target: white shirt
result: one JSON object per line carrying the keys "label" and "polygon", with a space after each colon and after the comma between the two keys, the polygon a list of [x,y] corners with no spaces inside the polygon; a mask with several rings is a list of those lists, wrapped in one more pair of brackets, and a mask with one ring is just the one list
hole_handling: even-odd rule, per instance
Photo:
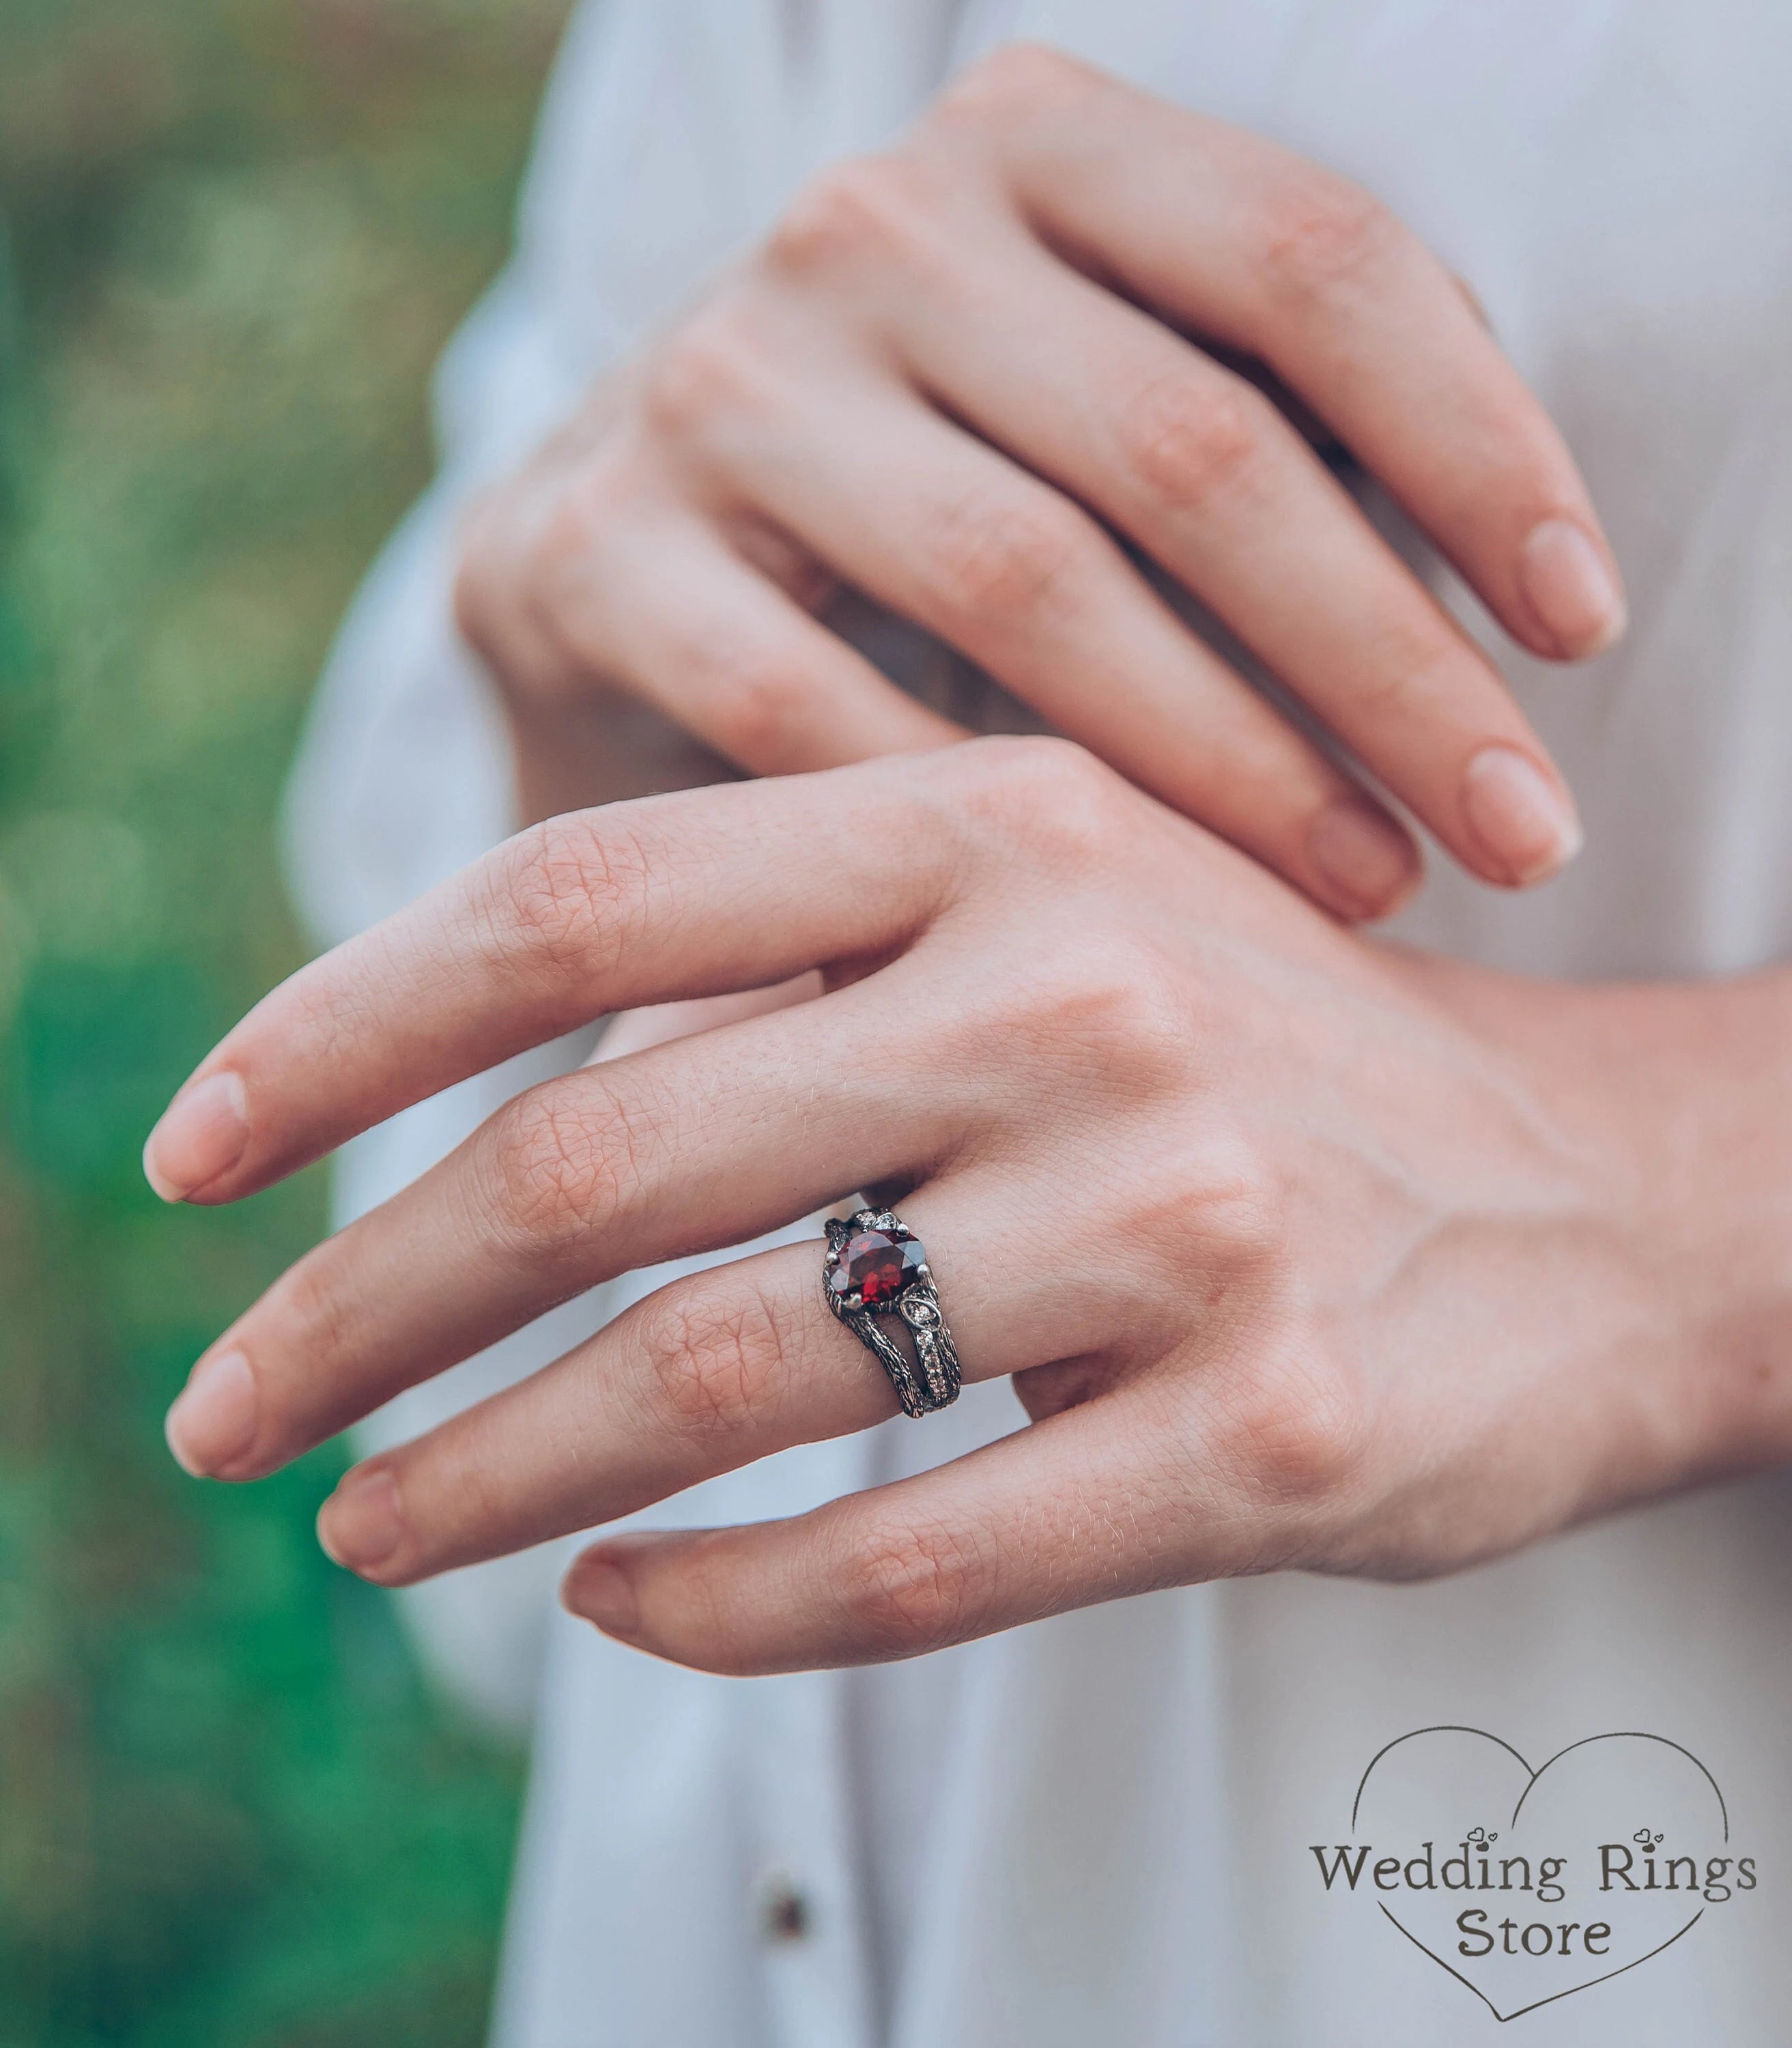
{"label": "white shirt", "polygon": [[[479,679],[452,638],[446,599],[450,519],[472,482],[519,457],[618,352],[663,320],[824,161],[885,139],[952,70],[1011,34],[1048,37],[1180,101],[1263,130],[1372,187],[1470,284],[1580,459],[1628,579],[1634,626],[1623,646],[1587,669],[1554,671],[1512,650],[1447,577],[1441,585],[1497,659],[1577,790],[1588,850],[1563,879],[1522,898],[1476,888],[1441,864],[1402,928],[1421,943],[1544,975],[1698,976],[1784,958],[1792,928],[1792,177],[1791,16],[1763,0],[618,0],[576,17],[547,106],[514,262],[449,352],[440,383],[444,475],[368,580],[327,676],[293,794],[293,864],[313,923],[333,940],[394,908],[506,832],[504,749]],[[548,1639],[532,1788],[495,2032],[499,2048],[1081,2048],[1481,2041],[1497,2024],[1460,1982],[1314,1882],[1309,1844],[1344,1840],[1352,1788],[1383,1742],[1433,1721],[1491,1729],[1534,1761],[1608,1728],[1654,1731],[1699,1752],[1762,1859],[1762,1879],[1647,1965],[1524,2018],[1530,2045],[1785,2042],[1792,1973],[1773,1850],[1792,1824],[1792,1499],[1778,1474],[1633,1512],[1448,1582],[1402,1589],[1286,1577],[1118,1603],[899,1667],[751,1681],[720,1681],[646,1660],[550,1612],[554,1557],[484,1566],[408,1596],[440,1665],[493,1713],[519,1711]],[[777,1515],[955,1453],[1022,1420],[1004,1385],[973,1388],[950,1415],[786,1453],[642,1518],[661,1525]],[[401,1185],[524,1080],[581,1053],[572,1041],[425,1104],[352,1147],[338,1179],[344,1216]],[[666,1275],[618,1282],[397,1404],[372,1426],[387,1441],[545,1360]],[[937,1732],[937,1764],[917,1767],[901,1736],[919,1720]]]}

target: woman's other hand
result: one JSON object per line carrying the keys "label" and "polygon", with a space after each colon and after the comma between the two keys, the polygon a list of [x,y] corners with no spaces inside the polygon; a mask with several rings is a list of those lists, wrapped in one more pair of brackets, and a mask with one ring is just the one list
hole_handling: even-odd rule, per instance
{"label": "woman's other hand", "polygon": [[1386,913],[1417,879],[1418,855],[1402,825],[1189,630],[1135,565],[1145,557],[1204,605],[1361,766],[1478,876],[1519,886],[1551,875],[1578,844],[1572,798],[1497,673],[1367,522],[1313,444],[1336,442],[1387,487],[1520,643],[1551,658],[1591,654],[1621,630],[1624,605],[1608,548],[1562,440],[1440,263],[1360,188],[1249,134],[1174,107],[1047,49],[1016,45],[968,72],[897,147],[826,171],[682,324],[601,384],[581,416],[475,510],[467,529],[457,608],[508,704],[532,815],[741,770],[780,774],[941,744],[959,729],[895,687],[815,615],[843,585],[929,630],[1061,730],[1348,919]]}

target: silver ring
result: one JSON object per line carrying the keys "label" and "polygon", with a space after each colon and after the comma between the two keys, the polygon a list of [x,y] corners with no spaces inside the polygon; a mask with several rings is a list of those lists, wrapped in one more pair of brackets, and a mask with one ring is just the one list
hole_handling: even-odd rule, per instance
{"label": "silver ring", "polygon": [[[961,1371],[956,1347],[945,1324],[924,1246],[891,1211],[859,1210],[848,1220],[828,1220],[824,1290],[831,1310],[873,1353],[884,1368],[906,1414],[916,1418],[950,1405],[960,1392]],[[879,1318],[898,1316],[910,1333],[915,1353],[913,1361]]]}

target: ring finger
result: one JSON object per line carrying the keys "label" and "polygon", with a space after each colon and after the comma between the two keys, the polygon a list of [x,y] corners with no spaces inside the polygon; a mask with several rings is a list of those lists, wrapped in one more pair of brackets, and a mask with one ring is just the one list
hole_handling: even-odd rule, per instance
{"label": "ring finger", "polygon": [[[956,1089],[905,1051],[927,1031],[890,1034],[889,973],[791,1010],[754,1018],[543,1084],[514,1100],[422,1178],[315,1249],[276,1283],[203,1357],[169,1419],[169,1438],[188,1468],[232,1480],[262,1476],[419,1381],[475,1353],[560,1302],[619,1273],[751,1239],[866,1185],[921,1173],[993,1113],[978,1080]],[[832,1076],[826,1090],[791,1088],[789,1076],[822,1065]],[[910,987],[910,1003],[924,1016],[925,990]]]}
{"label": "ring finger", "polygon": [[[789,1445],[857,1431],[896,1413],[895,1396],[875,1360],[831,1313],[822,1295],[823,1243],[816,1239],[710,1269],[662,1288],[583,1345],[526,1381],[350,1472],[320,1515],[320,1536],[337,1560],[382,1584],[402,1584],[610,1520]],[[1114,1287],[1090,1274],[1057,1274],[1029,1294],[1029,1313],[1018,1317],[1000,1279],[1022,1260],[1026,1220],[969,1172],[933,1185],[903,1203],[903,1215],[923,1239],[968,1381],[986,1379],[1101,1346],[1116,1325]]]}

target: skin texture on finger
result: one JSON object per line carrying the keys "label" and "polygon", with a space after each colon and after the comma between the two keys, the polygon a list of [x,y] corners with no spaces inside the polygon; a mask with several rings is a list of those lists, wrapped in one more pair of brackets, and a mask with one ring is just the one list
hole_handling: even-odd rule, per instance
{"label": "skin texture on finger", "polygon": [[1610,645],[1625,622],[1620,580],[1583,482],[1561,436],[1440,262],[1361,188],[1244,130],[1188,112],[1050,50],[1014,46],[950,88],[921,133],[925,146],[953,146],[995,167],[1043,238],[1078,265],[1188,331],[1259,359],[1388,487],[1518,639],[1540,655],[1577,658]]}
{"label": "skin texture on finger", "polygon": [[802,1516],[740,1528],[612,1537],[581,1554],[561,1589],[564,1606],[622,1641],[678,1663],[736,1676],[844,1666],[909,1658],[1101,1600],[1259,1568],[1282,1539],[1278,1513],[1251,1502],[1222,1474],[1193,1468],[1166,1445],[1150,1388],[1093,1399],[918,1476],[842,1498]]}
{"label": "skin texture on finger", "polygon": [[[561,1302],[623,1272],[749,1240],[872,1183],[923,1175],[944,1153],[966,1143],[989,1111],[980,1078],[956,1086],[932,1070],[927,985],[905,964],[812,1003],[725,1026],[540,1084],[517,1098],[421,1178],[311,1251],[237,1321],[199,1363],[169,1429],[187,1468],[234,1480],[263,1476],[413,1385],[485,1348]],[[226,1418],[213,1421],[219,1359],[232,1359]],[[819,1069],[829,1076],[825,1089],[792,1088],[790,1076]],[[892,1010],[909,1019],[900,1035],[888,1028]]]}
{"label": "skin texture on finger", "polygon": [[1228,839],[1340,916],[1352,920],[1389,913],[1418,882],[1418,856],[1402,828],[1180,622],[1094,521],[1052,488],[911,396],[866,378],[794,401],[773,425],[740,425],[704,451],[716,482],[788,529],[847,580],[960,650],[1064,733],[1085,742],[1135,782]]}
{"label": "skin texture on finger", "polygon": [[[469,649],[482,659],[506,717],[510,741],[518,816],[524,824],[588,806],[727,780],[731,765],[674,722],[578,661],[552,619],[539,579],[568,552],[578,556],[595,535],[568,515],[555,533],[551,517],[576,487],[584,465],[595,462],[638,378],[632,367],[599,380],[579,417],[500,485],[476,499],[463,522],[453,597],[456,623]],[[669,511],[663,505],[635,508],[638,518]]]}
{"label": "skin texture on finger", "polygon": [[[901,1208],[925,1241],[971,1378],[1007,1371],[1037,1427],[993,1456],[778,1527],[607,1556],[574,1581],[583,1610],[665,1654],[746,1671],[909,1654],[1062,1607],[1175,1581],[1286,1566],[1410,1578],[1456,1569],[1608,1507],[1785,1453],[1792,1402],[1787,1345],[1784,977],[1766,1014],[1753,992],[1557,988],[1362,943],[1243,858],[1062,743],[1030,741],[840,771],[808,785],[844,785],[871,875],[947,842],[937,913],[907,950],[855,984],[867,999],[907,972],[944,1008],[891,1007],[884,1038],[925,1045],[930,1076],[900,1114],[918,1132],[936,1096],[964,1136]],[[622,1512],[782,1443],[890,1413],[878,1368],[826,1315],[818,1244],[684,1281],[532,1383],[359,1470],[323,1516],[327,1544],[370,1576],[395,1584]],[[731,1027],[737,1048],[806,1022],[813,1049],[770,1077],[799,1115],[843,1086],[819,1026],[832,999]],[[733,849],[751,883],[775,890],[781,862],[816,858],[813,838]],[[257,1396],[253,1363],[240,1350],[211,1361],[224,1414]],[[659,1070],[706,1057],[697,1043],[623,1061],[603,1084]],[[730,1173],[714,1175],[707,1228],[738,1231]],[[198,1139],[232,1113],[227,1092],[207,1099]],[[882,792],[920,776],[927,800],[890,806]],[[725,1085],[684,1104],[738,1116]],[[471,1191],[475,1224],[502,1231],[496,1210]],[[691,805],[669,805],[687,839],[703,835]],[[588,972],[582,944],[559,956],[561,975]],[[580,1251],[577,1204],[557,1253]],[[679,1200],[644,1176],[655,1209]]]}
{"label": "skin texture on finger", "polygon": [[[165,1199],[231,1201],[289,1173],[367,1127],[470,1075],[618,1008],[763,986],[819,966],[874,958],[896,949],[933,916],[954,884],[949,763],[998,743],[980,743],[941,755],[893,758],[866,770],[674,793],[572,815],[529,829],[400,913],[304,968],[263,1000],[202,1064],[150,1134],[145,1169]],[[891,844],[909,849],[899,863],[885,855]]]}
{"label": "skin texture on finger", "polygon": [[[675,1280],[544,1371],[349,1474],[320,1518],[320,1534],[333,1557],[382,1584],[405,1583],[620,1516],[782,1449],[864,1429],[898,1411],[878,1361],[828,1310],[822,1290],[824,1241],[818,1238]],[[1101,1275],[1061,1274],[1045,1288],[1027,1315],[1017,1317],[1002,1278],[1025,1247],[1025,1222],[994,1202],[987,1176],[937,1184],[902,1206],[905,1217],[924,1239],[968,1381],[994,1378],[1041,1363],[1042,1348],[1094,1346],[1115,1325],[1120,1289]],[[364,1503],[379,1510],[386,1542],[362,1540]]]}
{"label": "skin texture on finger", "polygon": [[[1207,605],[1471,871],[1501,885],[1529,883],[1553,871],[1577,841],[1572,799],[1497,672],[1406,568],[1291,425],[1242,379],[1017,235],[979,242],[963,271],[941,271],[933,295],[902,297],[889,315],[906,363],[931,398],[1125,533]],[[1490,845],[1486,830],[1511,820],[1474,803],[1468,766],[1490,745],[1528,759],[1561,809],[1557,830]]]}

